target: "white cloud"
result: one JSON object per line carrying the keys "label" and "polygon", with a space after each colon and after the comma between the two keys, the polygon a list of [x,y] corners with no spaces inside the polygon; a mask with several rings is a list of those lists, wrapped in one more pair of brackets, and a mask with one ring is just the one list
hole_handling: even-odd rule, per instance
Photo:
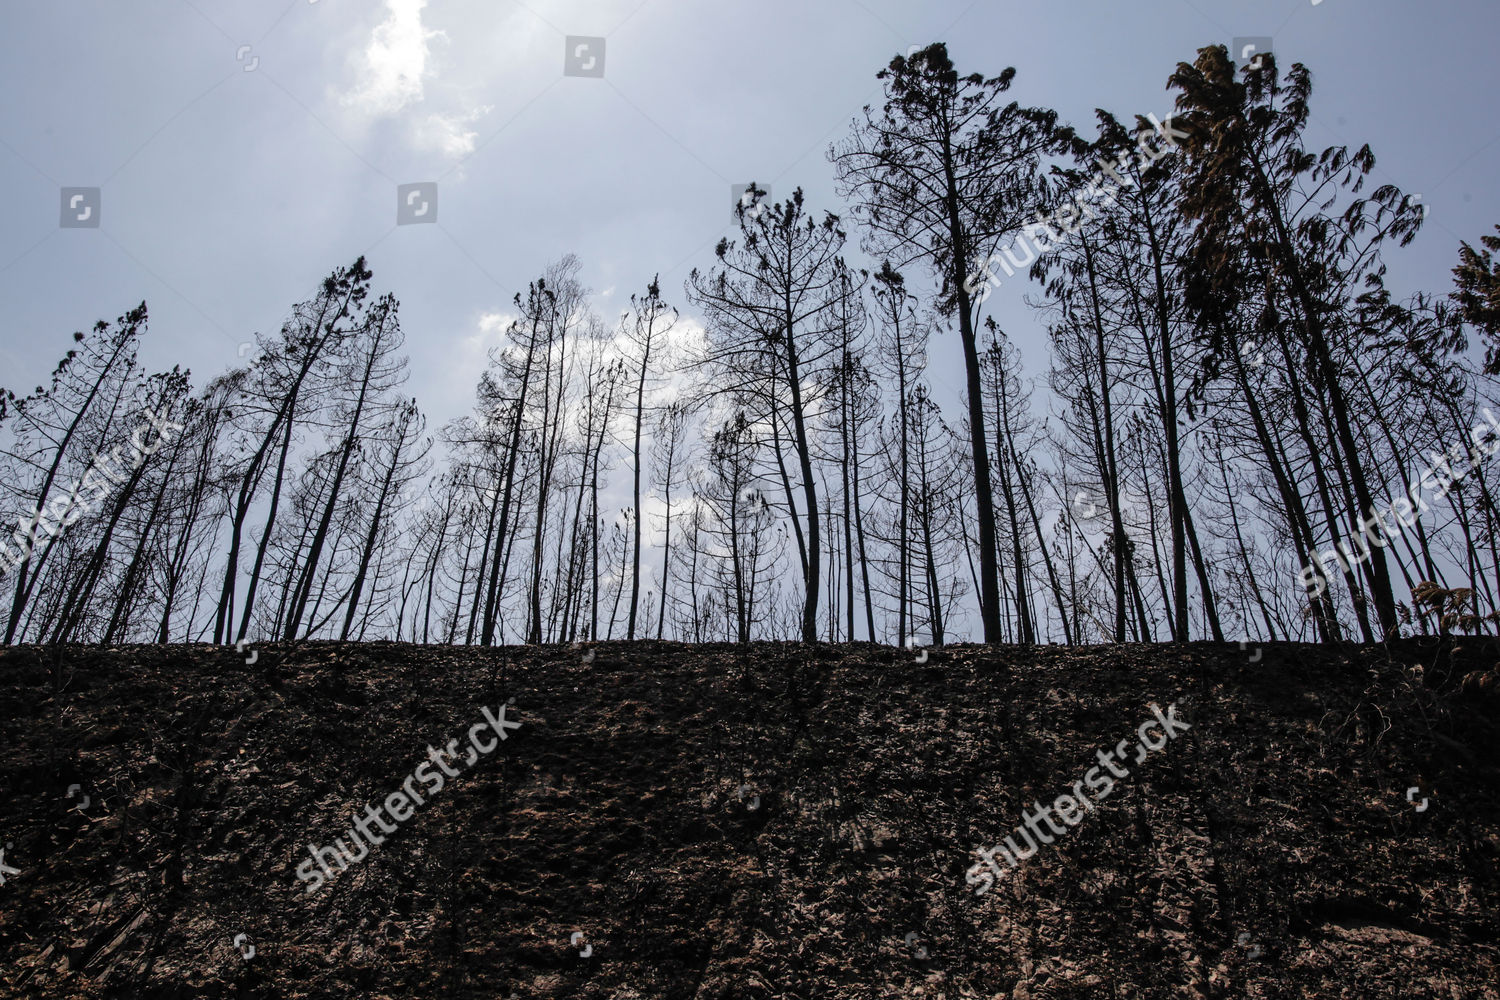
{"label": "white cloud", "polygon": [[520,319],[519,315],[502,312],[486,312],[481,314],[477,322],[478,332],[464,339],[464,351],[472,358],[483,358],[491,347],[504,346],[507,342],[504,335],[514,321]]}
{"label": "white cloud", "polygon": [[478,132],[465,128],[492,110],[490,106],[481,106],[471,112],[433,113],[418,129],[418,140],[421,145],[438,149],[446,156],[457,158],[465,157],[473,153]]}
{"label": "white cloud", "polygon": [[[479,133],[472,126],[492,110],[491,106],[462,100],[463,87],[437,81],[439,66],[429,43],[434,38],[449,42],[446,32],[425,26],[422,19],[428,0],[385,0],[386,18],[375,27],[365,48],[356,55],[356,84],[339,98],[343,106],[365,119],[398,118],[416,148],[436,151],[446,158],[460,160],[474,153]],[[460,110],[433,110],[458,105]]]}
{"label": "white cloud", "polygon": [[363,55],[360,81],[354,90],[343,97],[343,104],[374,116],[391,115],[422,99],[429,54],[428,40],[444,33],[425,29],[420,18],[428,0],[386,0],[388,17],[375,28]]}

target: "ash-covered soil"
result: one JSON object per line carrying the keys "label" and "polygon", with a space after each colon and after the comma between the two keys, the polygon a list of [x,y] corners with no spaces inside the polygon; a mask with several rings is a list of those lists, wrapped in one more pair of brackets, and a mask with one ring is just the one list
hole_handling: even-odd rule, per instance
{"label": "ash-covered soil", "polygon": [[[1368,648],[1268,645],[1260,658],[1234,645],[1009,648],[954,646],[927,654],[870,645],[603,643],[587,651],[558,646],[493,649],[316,643],[254,647],[254,665],[230,647],[0,649],[0,997],[759,998],[1500,997],[1500,784],[1497,780],[1496,640]],[[1051,802],[1152,715],[1151,704],[1175,709],[1191,729],[1139,763],[1089,815],[980,897],[964,879],[976,852],[1013,833],[1034,801]],[[520,729],[433,795],[366,857],[310,896],[295,867],[350,828],[351,814],[387,799],[428,755],[508,701]]]}

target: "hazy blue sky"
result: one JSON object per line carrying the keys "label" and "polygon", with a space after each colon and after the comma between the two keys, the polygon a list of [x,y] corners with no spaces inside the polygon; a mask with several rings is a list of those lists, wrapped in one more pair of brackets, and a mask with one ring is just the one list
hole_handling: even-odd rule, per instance
{"label": "hazy blue sky", "polygon": [[[1315,79],[1310,145],[1370,142],[1377,156],[1377,180],[1421,193],[1432,214],[1414,245],[1389,257],[1396,288],[1446,291],[1460,238],[1473,242],[1500,220],[1500,197],[1490,185],[1500,160],[1493,68],[1500,7],[1494,0],[1013,1],[777,0],[760,4],[683,0],[49,0],[43,4],[1,0],[0,187],[7,193],[0,237],[0,292],[8,306],[0,339],[0,384],[23,391],[43,381],[75,331],[147,299],[152,317],[143,360],[153,370],[184,363],[200,385],[237,360],[237,344],[269,330],[334,267],[367,253],[379,289],[399,295],[415,394],[436,425],[468,408],[483,356],[516,292],[551,259],[574,251],[606,317],[660,270],[665,295],[682,305],[682,280],[730,227],[731,185],[754,179],[780,197],[801,184],[814,207],[839,209],[825,150],[880,88],[873,75],[897,50],[944,39],[962,71],[1019,70],[1013,94],[1087,128],[1098,105],[1124,116],[1169,111],[1166,76],[1201,45],[1269,34],[1282,64],[1307,62]],[[1022,305],[1023,283],[1008,280],[987,303],[1025,350],[1030,375],[1046,370],[1040,322]],[[395,226],[398,183],[438,182],[438,224]],[[566,35],[607,37],[603,77],[564,76]],[[60,187],[100,187],[99,228],[60,228]],[[958,351],[951,338],[932,349],[934,382],[956,384]]]}

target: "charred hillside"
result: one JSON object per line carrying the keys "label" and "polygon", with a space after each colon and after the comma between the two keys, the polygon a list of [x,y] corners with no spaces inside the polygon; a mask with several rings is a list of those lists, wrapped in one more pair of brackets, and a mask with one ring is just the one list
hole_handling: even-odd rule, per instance
{"label": "charred hillside", "polygon": [[[0,995],[8,997],[672,997],[1495,997],[1500,971],[1500,823],[1493,641],[1441,645],[1301,646],[950,647],[921,654],[873,645],[615,643],[490,649],[313,643],[260,647],[22,647],[0,650]],[[986,870],[975,851],[1027,838],[1036,829],[1030,856]],[[1127,773],[1100,795],[1105,756]],[[1167,714],[1181,722],[1170,738],[1147,724]]]}

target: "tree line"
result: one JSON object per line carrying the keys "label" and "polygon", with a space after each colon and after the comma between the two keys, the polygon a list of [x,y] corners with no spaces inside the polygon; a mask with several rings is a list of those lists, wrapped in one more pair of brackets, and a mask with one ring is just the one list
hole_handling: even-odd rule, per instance
{"label": "tree line", "polygon": [[[1216,45],[1170,74],[1175,110],[1167,120],[1099,111],[1092,141],[1047,111],[1007,99],[1015,73],[960,75],[940,42],[880,70],[886,93],[829,151],[844,211],[816,210],[799,190],[771,205],[754,185],[732,233],[674,297],[653,277],[612,323],[601,317],[573,256],[551,263],[515,295],[466,415],[430,431],[407,382],[398,300],[378,293],[364,258],[333,271],[246,363],[195,389],[183,370],[147,374],[137,360],[146,304],[78,335],[45,387],[0,394],[0,508],[17,526],[0,552],[4,641],[103,643],[387,638],[436,643],[580,642],[624,638],[1034,642],[1382,638],[1405,630],[1487,629],[1500,619],[1500,515],[1487,454],[1500,444],[1493,376],[1500,370],[1500,238],[1460,246],[1452,291],[1400,298],[1386,287],[1384,253],[1409,243],[1423,224],[1422,207],[1391,184],[1375,186],[1370,147],[1304,148],[1312,76],[1301,63],[1281,75],[1272,54],[1238,70]],[[1022,368],[1018,347],[985,308],[1000,270],[1022,287],[1052,350],[1043,396]],[[961,408],[946,413],[927,381],[928,344],[957,330],[965,369]],[[1420,518],[1380,521],[1394,499],[1426,493]],[[133,440],[138,459],[117,470],[100,459]]]}

